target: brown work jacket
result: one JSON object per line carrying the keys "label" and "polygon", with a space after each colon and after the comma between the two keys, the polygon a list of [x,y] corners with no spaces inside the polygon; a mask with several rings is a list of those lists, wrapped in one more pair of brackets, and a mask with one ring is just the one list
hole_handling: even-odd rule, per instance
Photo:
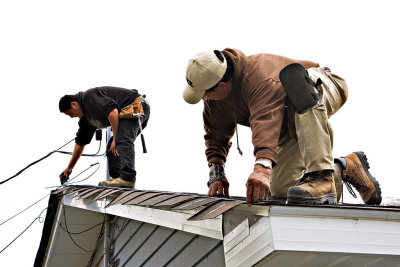
{"label": "brown work jacket", "polygon": [[251,127],[255,158],[267,158],[275,162],[278,144],[282,144],[290,138],[296,138],[294,124],[294,111],[287,99],[286,94],[279,80],[279,73],[286,66],[292,63],[302,64],[306,69],[320,65],[310,61],[296,60],[281,56],[266,53],[247,56],[242,52],[236,49],[227,48],[222,52],[232,60],[233,67],[232,88],[229,96],[223,100],[204,100],[203,120],[204,120],[206,152],[208,162],[214,162],[225,163],[227,155],[231,146],[231,139],[238,124]]}

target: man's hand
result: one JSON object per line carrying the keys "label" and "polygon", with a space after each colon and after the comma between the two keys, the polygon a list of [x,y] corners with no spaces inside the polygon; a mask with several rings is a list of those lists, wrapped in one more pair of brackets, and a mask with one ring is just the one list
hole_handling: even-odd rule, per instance
{"label": "man's hand", "polygon": [[114,138],[110,146],[110,149],[107,151],[110,152],[115,156],[118,156],[119,158],[119,154],[118,151],[116,147],[115,140],[115,138]]}
{"label": "man's hand", "polygon": [[225,197],[230,198],[229,191],[229,183],[226,177],[224,177],[223,176],[222,181],[217,180],[209,185],[208,197],[209,196]]}
{"label": "man's hand", "polygon": [[70,175],[72,171],[73,170],[68,168],[64,170],[59,176],[61,184],[62,185],[69,180],[69,175]]}
{"label": "man's hand", "polygon": [[229,191],[229,183],[225,175],[224,170],[224,164],[220,163],[209,163],[209,175],[208,188],[209,186],[208,196],[212,196],[225,197],[230,198]]}
{"label": "man's hand", "polygon": [[246,184],[247,189],[246,200],[249,207],[255,202],[266,199],[270,188],[270,181],[271,169],[265,168],[259,165],[255,165],[254,170],[250,175]]}
{"label": "man's hand", "polygon": [[115,156],[119,156],[116,146],[115,139],[116,141],[117,136],[119,121],[119,114],[117,109],[115,109],[111,111],[108,116],[109,123],[110,123],[113,134],[113,140],[109,149],[108,152],[110,152]]}

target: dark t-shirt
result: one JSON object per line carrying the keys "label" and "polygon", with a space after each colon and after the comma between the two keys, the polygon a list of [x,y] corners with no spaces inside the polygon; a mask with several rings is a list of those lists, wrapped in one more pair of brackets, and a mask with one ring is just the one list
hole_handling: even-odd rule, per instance
{"label": "dark t-shirt", "polygon": [[87,91],[76,94],[77,100],[83,112],[83,116],[79,121],[79,128],[75,140],[76,144],[83,146],[90,143],[96,130],[110,126],[108,119],[108,115],[112,110],[117,109],[119,113],[121,109],[130,104],[140,95],[136,89],[129,89],[107,86],[102,87],[98,87],[87,90]]}

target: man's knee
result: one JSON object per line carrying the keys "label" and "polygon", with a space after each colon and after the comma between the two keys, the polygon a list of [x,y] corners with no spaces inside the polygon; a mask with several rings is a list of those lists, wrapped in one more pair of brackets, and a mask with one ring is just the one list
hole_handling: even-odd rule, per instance
{"label": "man's knee", "polygon": [[307,70],[310,77],[314,82],[319,78],[322,82],[321,86],[319,87],[322,97],[321,97],[327,108],[328,117],[337,112],[344,104],[347,100],[348,96],[348,90],[347,85],[345,80],[339,76],[330,72],[330,70],[325,68],[311,68]]}

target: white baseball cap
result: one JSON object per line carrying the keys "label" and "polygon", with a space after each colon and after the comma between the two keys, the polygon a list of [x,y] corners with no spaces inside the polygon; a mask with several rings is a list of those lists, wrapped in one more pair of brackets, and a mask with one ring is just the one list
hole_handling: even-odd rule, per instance
{"label": "white baseball cap", "polygon": [[188,61],[186,72],[186,79],[188,84],[184,90],[183,97],[186,102],[190,104],[195,104],[199,102],[202,98],[206,90],[210,89],[218,83],[223,77],[226,71],[227,67],[227,62],[225,58],[222,59],[222,62],[216,55],[214,51],[209,52],[203,52],[196,54],[194,58]]}

